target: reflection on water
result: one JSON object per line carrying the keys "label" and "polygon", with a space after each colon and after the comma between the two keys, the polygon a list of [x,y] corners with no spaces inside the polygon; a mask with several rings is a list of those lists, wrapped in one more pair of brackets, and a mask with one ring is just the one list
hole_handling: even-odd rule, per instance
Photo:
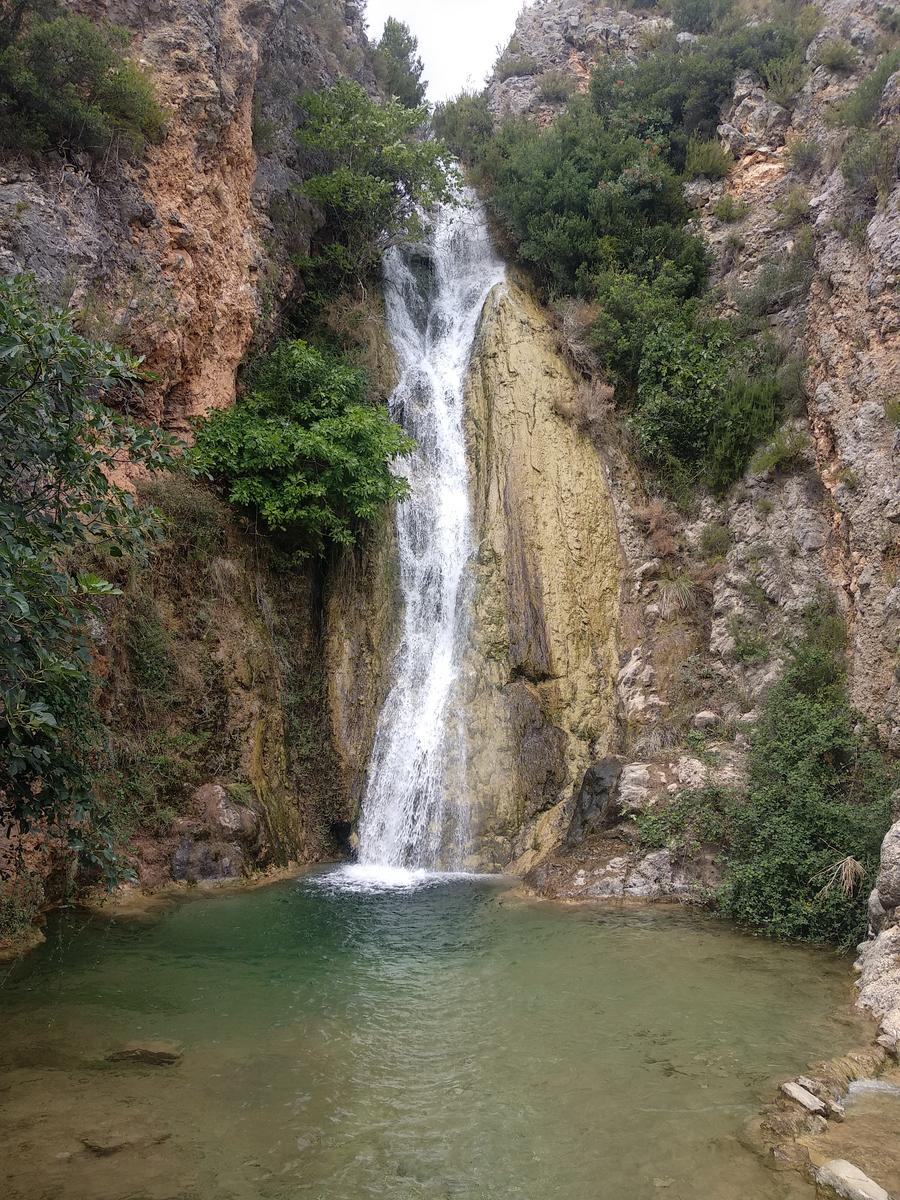
{"label": "reflection on water", "polygon": [[[510,897],[503,883],[454,878],[376,881],[345,873],[177,907],[155,925],[58,920],[45,947],[12,972],[1,989],[0,1194],[18,1200],[50,1196],[64,1200],[276,1200],[306,1196],[331,1200],[601,1200],[770,1198],[807,1194],[795,1178],[771,1174],[734,1140],[771,1080],[856,1040],[850,1016],[848,963],[823,953],[750,939],[706,918],[675,911],[566,909],[525,904]],[[183,1061],[165,1068],[106,1063],[105,1055],[127,1040],[153,1038],[183,1042]]]}

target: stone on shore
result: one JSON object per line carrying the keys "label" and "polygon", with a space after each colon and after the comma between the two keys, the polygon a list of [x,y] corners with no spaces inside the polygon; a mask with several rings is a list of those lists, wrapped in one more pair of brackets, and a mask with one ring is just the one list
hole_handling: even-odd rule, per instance
{"label": "stone on shore", "polygon": [[788,1097],[798,1103],[810,1113],[823,1116],[827,1111],[825,1103],[796,1081],[789,1081],[781,1085],[781,1091]]}
{"label": "stone on shore", "polygon": [[816,1169],[815,1176],[819,1194],[832,1195],[839,1197],[843,1200],[891,1200],[889,1193],[863,1173],[858,1167],[844,1159],[834,1159],[826,1162]]}

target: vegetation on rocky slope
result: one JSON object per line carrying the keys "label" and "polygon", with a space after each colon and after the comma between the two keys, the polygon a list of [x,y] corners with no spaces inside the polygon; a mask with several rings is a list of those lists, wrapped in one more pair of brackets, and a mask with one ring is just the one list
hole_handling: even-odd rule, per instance
{"label": "vegetation on rocky slope", "polygon": [[9,0],[0,14],[0,148],[35,153],[82,150],[93,152],[115,150],[129,154],[139,152],[147,141],[159,141],[164,133],[165,116],[155,97],[152,82],[144,71],[125,57],[132,35],[126,28],[97,22],[63,8],[54,0]]}
{"label": "vegetation on rocky slope", "polygon": [[132,495],[110,479],[125,460],[158,471],[172,463],[173,440],[161,432],[132,421],[127,414],[139,382],[138,363],[128,355],[78,335],[71,313],[43,304],[32,280],[0,280],[0,677],[0,822],[4,828],[43,828],[100,862],[109,862],[110,848],[105,823],[97,818],[93,786],[102,737],[96,706],[89,621],[99,610],[100,599],[116,590],[103,575],[87,569],[87,558],[103,553],[115,557],[143,553],[153,532],[153,513],[137,506]]}
{"label": "vegetation on rocky slope", "polygon": [[328,545],[353,545],[361,525],[374,519],[386,504],[407,494],[406,480],[392,472],[390,463],[410,450],[413,445],[383,407],[367,403],[368,383],[365,373],[349,364],[345,358],[323,352],[299,340],[283,341],[255,363],[248,388],[234,407],[213,413],[197,422],[193,460],[199,469],[222,483],[229,501],[256,515],[268,531],[282,534],[302,553],[320,553]]}
{"label": "vegetation on rocky slope", "polygon": [[752,734],[746,792],[710,787],[682,793],[672,805],[646,811],[637,820],[645,843],[688,851],[707,841],[724,846],[725,882],[713,901],[723,915],[776,937],[854,945],[864,936],[867,923],[866,899],[877,873],[881,840],[891,818],[889,795],[897,780],[895,767],[879,747],[876,736],[850,704],[847,687],[846,632],[842,617],[827,598],[805,612],[801,634],[791,646],[782,678],[769,690]]}
{"label": "vegetation on rocky slope", "polygon": [[704,297],[709,263],[703,242],[690,228],[681,179],[727,175],[731,157],[711,138],[739,70],[769,71],[804,51],[813,29],[805,12],[753,26],[727,24],[724,6],[698,4],[683,20],[706,35],[687,46],[667,38],[635,64],[606,56],[593,70],[588,97],[575,96],[552,126],[543,130],[527,119],[508,119],[494,132],[483,99],[467,93],[437,111],[436,127],[470,166],[506,236],[546,297],[574,296],[587,307],[587,345],[617,385],[618,404],[628,412],[640,455],[659,483],[676,496],[687,497],[698,482],[722,492],[744,471],[756,445],[774,430],[785,404],[778,373],[780,353],[773,343],[712,317]]}

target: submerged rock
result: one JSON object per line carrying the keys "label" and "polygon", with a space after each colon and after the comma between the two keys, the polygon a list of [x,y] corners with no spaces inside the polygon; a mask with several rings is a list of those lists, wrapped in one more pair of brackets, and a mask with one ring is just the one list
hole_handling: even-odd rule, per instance
{"label": "submerged rock", "polygon": [[183,1055],[183,1047],[178,1043],[166,1041],[150,1041],[144,1042],[135,1041],[127,1043],[122,1047],[107,1056],[107,1062],[135,1062],[148,1065],[161,1066],[171,1065],[179,1061]]}

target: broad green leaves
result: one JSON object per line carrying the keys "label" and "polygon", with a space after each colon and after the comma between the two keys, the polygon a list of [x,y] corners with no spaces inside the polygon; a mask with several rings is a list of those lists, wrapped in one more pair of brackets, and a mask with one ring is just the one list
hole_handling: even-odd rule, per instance
{"label": "broad green leaves", "polygon": [[114,468],[126,460],[154,469],[169,465],[175,444],[172,439],[104,405],[113,392],[124,410],[139,383],[138,362],[123,352],[87,341],[74,330],[70,313],[44,307],[30,279],[0,280],[0,819],[5,827],[42,828],[66,837],[77,829],[78,842],[95,845],[99,830],[90,833],[94,759],[101,732],[92,702],[96,684],[86,624],[99,599],[117,590],[94,571],[77,572],[73,563],[88,550],[123,555],[137,548],[151,528],[129,493],[110,479]]}
{"label": "broad green leaves", "polygon": [[411,442],[382,408],[366,403],[366,376],[339,357],[326,354],[301,341],[286,341],[280,344],[256,366],[248,393],[233,409],[216,412],[198,422],[194,456],[197,467],[221,483],[231,502],[258,515],[270,531],[283,534],[300,553],[320,553],[328,544],[353,544],[360,524],[372,520],[388,501],[407,495],[406,481],[390,472],[391,461],[411,450]]}

